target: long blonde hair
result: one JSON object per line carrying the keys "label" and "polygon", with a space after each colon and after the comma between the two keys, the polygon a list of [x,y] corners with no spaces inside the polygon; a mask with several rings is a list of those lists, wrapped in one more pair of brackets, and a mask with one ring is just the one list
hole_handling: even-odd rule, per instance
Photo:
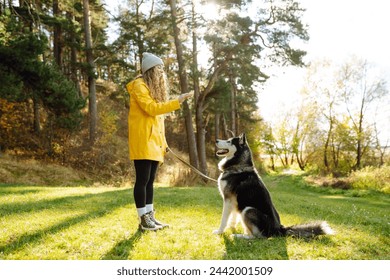
{"label": "long blonde hair", "polygon": [[166,75],[163,69],[163,65],[156,65],[158,66],[153,67],[148,70],[143,74],[143,78],[148,87],[149,87],[150,93],[152,97],[155,101],[159,103],[168,101],[169,97],[169,88]]}

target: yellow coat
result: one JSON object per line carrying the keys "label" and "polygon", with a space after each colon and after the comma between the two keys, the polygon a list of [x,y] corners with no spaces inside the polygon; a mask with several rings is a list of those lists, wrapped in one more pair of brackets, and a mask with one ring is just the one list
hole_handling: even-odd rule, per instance
{"label": "yellow coat", "polygon": [[130,96],[130,108],[128,118],[129,148],[130,160],[138,160],[142,159],[153,160],[163,162],[166,151],[167,145],[165,137],[164,114],[171,112],[180,108],[180,104],[177,99],[161,103],[158,103],[150,96],[149,89],[142,78],[138,78],[126,85],[127,90]]}

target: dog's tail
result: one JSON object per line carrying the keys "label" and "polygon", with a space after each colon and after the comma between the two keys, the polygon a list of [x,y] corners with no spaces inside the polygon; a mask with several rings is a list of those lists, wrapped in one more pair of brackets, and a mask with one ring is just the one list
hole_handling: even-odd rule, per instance
{"label": "dog's tail", "polygon": [[331,227],[330,227],[326,221],[322,221],[320,222],[315,222],[306,224],[296,225],[288,227],[285,227],[286,233],[286,235],[297,237],[310,238],[320,235],[332,235],[335,233],[334,232]]}

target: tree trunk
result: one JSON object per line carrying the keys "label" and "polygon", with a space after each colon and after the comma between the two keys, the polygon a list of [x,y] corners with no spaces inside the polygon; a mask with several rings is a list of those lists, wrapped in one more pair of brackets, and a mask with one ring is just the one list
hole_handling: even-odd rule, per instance
{"label": "tree trunk", "polygon": [[135,19],[137,24],[136,26],[137,42],[136,42],[138,49],[138,53],[139,65],[140,65],[139,69],[141,69],[142,61],[142,55],[144,52],[144,45],[141,27],[142,25],[140,21],[140,6],[141,6],[143,2],[142,0],[140,4],[139,1],[136,1],[136,17]]}
{"label": "tree trunk", "polygon": [[231,88],[231,129],[234,135],[237,135],[237,117],[236,119],[237,114],[236,103],[237,89],[235,80],[234,75],[232,70],[230,70],[229,73],[229,77]]}
{"label": "tree trunk", "polygon": [[[172,17],[172,21],[175,44],[179,69],[179,75],[181,91],[183,94],[189,91],[188,83],[185,66],[185,63],[183,55],[183,49],[182,44],[179,38],[180,30],[177,25],[177,13],[176,0],[170,0],[171,13]],[[188,146],[189,150],[190,163],[194,166],[198,168],[199,166],[198,154],[195,135],[193,128],[192,118],[190,109],[186,100],[183,103],[183,107],[187,137]]]}
{"label": "tree trunk", "polygon": [[305,169],[306,164],[304,159],[303,158],[302,152],[297,151],[297,154],[295,155],[297,160],[297,162],[301,171],[304,171]]}
{"label": "tree trunk", "polygon": [[271,168],[274,172],[275,170],[275,160],[273,155],[270,156],[271,164]]}
{"label": "tree trunk", "polygon": [[206,140],[205,138],[206,134],[206,130],[203,119],[203,111],[204,113],[203,101],[201,101],[197,103],[196,110],[196,116],[197,138],[197,142],[199,161],[199,168],[204,174],[208,174],[207,162],[206,157],[206,146],[205,144]]}
{"label": "tree trunk", "polygon": [[223,125],[223,138],[225,139],[229,138],[228,135],[228,128],[226,118],[224,113],[222,117]]}
{"label": "tree trunk", "polygon": [[199,99],[200,93],[199,78],[198,67],[197,52],[198,54],[197,47],[196,22],[195,4],[192,0],[192,25],[193,31],[192,35],[193,41],[193,77],[194,91],[194,95],[196,102],[196,117],[197,139],[197,143],[199,164],[199,168],[204,174],[208,174],[207,160],[206,155],[206,126],[204,125],[203,116],[204,109],[203,102]]}
{"label": "tree trunk", "polygon": [[330,171],[330,167],[328,157],[328,151],[330,139],[333,125],[332,122],[332,120],[330,120],[329,129],[327,135],[327,136],[324,147],[324,155],[323,161],[324,159],[324,165],[328,173]]}
{"label": "tree trunk", "polygon": [[83,10],[84,22],[85,35],[86,47],[86,52],[88,67],[88,78],[89,100],[89,114],[90,120],[89,118],[90,138],[91,142],[94,142],[96,138],[97,122],[97,107],[96,92],[95,69],[95,64],[93,56],[92,48],[93,48],[91,33],[90,18],[89,0],[83,0],[83,4],[84,8]]}
{"label": "tree trunk", "polygon": [[221,114],[218,112],[216,112],[215,115],[215,140],[220,139],[221,139],[220,133],[221,135],[220,128],[220,124]]}
{"label": "tree trunk", "polygon": [[35,95],[34,93],[33,95],[33,104],[34,120],[33,125],[34,129],[34,133],[38,135],[40,134],[40,115],[39,108],[40,110],[39,100]]}
{"label": "tree trunk", "polygon": [[363,98],[362,101],[360,110],[359,115],[359,124],[357,134],[357,142],[356,161],[356,169],[360,169],[361,167],[362,150],[362,146],[363,128],[363,122],[365,103],[365,98]]}
{"label": "tree trunk", "polygon": [[[218,112],[216,112],[215,115],[215,140],[220,139],[220,122],[221,114]],[[215,145],[215,152],[217,151],[217,147]]]}
{"label": "tree trunk", "polygon": [[[53,45],[54,57],[55,61],[60,69],[63,70],[62,67],[62,30],[61,25],[58,21],[54,24],[53,39]],[[53,16],[57,18],[60,14],[59,5],[59,1],[57,0],[53,0]]]}
{"label": "tree trunk", "polygon": [[198,58],[197,53],[198,55],[197,44],[197,29],[196,14],[194,0],[192,2],[192,29],[193,27],[192,33],[193,53],[193,69],[192,69],[194,88],[194,98],[195,102],[197,102],[200,92],[199,74],[198,67]]}
{"label": "tree trunk", "polygon": [[[70,32],[69,33],[71,43],[70,52],[70,76],[77,89],[78,95],[80,97],[82,97],[81,90],[81,88],[78,74],[77,61],[78,52],[76,47],[77,43],[75,30],[73,25]],[[74,20],[74,16],[71,12],[67,12],[67,18],[69,23],[70,23]]]}

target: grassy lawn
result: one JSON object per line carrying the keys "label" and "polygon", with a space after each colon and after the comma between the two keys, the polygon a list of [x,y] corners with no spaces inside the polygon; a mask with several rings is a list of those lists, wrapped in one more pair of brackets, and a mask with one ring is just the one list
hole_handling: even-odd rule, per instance
{"label": "grassy lawn", "polygon": [[390,199],[388,195],[372,193],[359,193],[351,191],[337,191],[306,186],[300,177],[282,176],[270,176],[265,179],[284,225],[288,225],[316,220],[327,220],[336,232],[336,236],[322,237],[312,240],[297,239],[292,237],[250,240],[238,240],[231,238],[229,233],[219,236],[213,235],[211,231],[218,227],[222,208],[222,202],[216,187],[175,187],[157,186],[155,193],[155,202],[159,219],[170,224],[171,228],[156,232],[141,233],[137,231],[137,219],[131,188],[99,187],[61,187],[0,185],[0,259],[190,259],[384,259],[390,259],[390,230],[389,211]]}

